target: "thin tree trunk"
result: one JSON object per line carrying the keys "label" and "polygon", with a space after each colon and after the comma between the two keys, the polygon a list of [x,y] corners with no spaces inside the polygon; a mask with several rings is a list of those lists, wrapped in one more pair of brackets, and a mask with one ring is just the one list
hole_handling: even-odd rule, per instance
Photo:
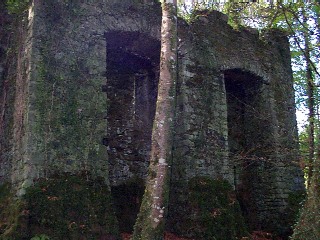
{"label": "thin tree trunk", "polygon": [[[313,174],[313,178],[312,178],[310,183],[311,189],[311,191],[314,191],[317,196],[317,200],[318,198],[320,201],[320,128],[319,109],[319,105],[317,106],[318,110],[318,116],[317,121],[318,125],[317,142],[317,152],[316,157],[314,161],[313,170],[314,168]],[[320,204],[318,207],[320,208]],[[320,225],[320,222],[319,223]]]}
{"label": "thin tree trunk", "polygon": [[[311,62],[310,55],[309,38],[308,33],[304,31],[303,37],[304,35],[305,49],[306,73],[307,86],[308,108],[309,112],[308,115],[309,129],[308,133],[309,149],[308,163],[307,184],[308,188],[310,185],[310,181],[312,177],[313,171],[314,156],[315,148],[315,111],[314,113],[315,107],[315,101],[314,96],[315,88],[315,84],[313,79]],[[307,20],[308,20],[304,12],[304,16],[303,23],[307,25]]]}
{"label": "thin tree trunk", "polygon": [[169,166],[171,157],[172,141],[172,132],[175,92],[175,85],[177,73],[177,68],[176,63],[177,57],[177,5],[176,0],[165,0],[162,4],[162,17],[161,40],[160,75],[159,79],[158,92],[155,117],[152,135],[152,141],[150,162],[149,171],[146,184],[146,188],[137,221],[134,228],[133,240],[159,240],[163,239],[164,231],[166,209],[168,205],[169,189]]}
{"label": "thin tree trunk", "polygon": [[[314,158],[315,143],[313,142],[313,146],[309,146],[309,158],[308,181],[307,198],[301,211],[299,219],[295,226],[293,234],[291,238],[293,240],[311,240],[320,239],[320,172],[320,135],[318,131],[318,136],[317,154]],[[304,33],[305,47],[306,68],[306,72],[308,88],[308,96],[309,100],[308,105],[309,111],[309,124],[312,123],[312,127],[314,128],[314,124],[315,116],[314,112],[315,106],[314,98],[315,86],[312,71],[311,61],[310,57],[309,38],[307,34],[308,33]],[[305,10],[303,13],[303,20],[304,24],[308,21]],[[314,136],[309,136],[309,141],[314,140]],[[312,133],[309,128],[309,134],[313,134],[314,134],[314,129]],[[310,110],[312,106],[312,112]]]}
{"label": "thin tree trunk", "polygon": [[313,172],[312,176],[308,181],[307,198],[302,209],[301,208],[299,219],[294,229],[293,234],[291,238],[293,240],[311,240],[320,239],[320,185],[319,187],[320,181],[320,136],[319,131],[317,137],[318,137],[317,154],[313,164]]}
{"label": "thin tree trunk", "polygon": [[[310,39],[308,33],[308,28],[309,27],[304,27],[303,33],[304,45],[304,50],[301,46],[297,37],[294,35],[294,39],[299,48],[303,53],[305,59],[306,65],[306,70],[307,92],[307,104],[309,112],[308,115],[308,124],[309,122],[308,131],[308,161],[307,166],[308,164],[307,181],[307,187],[311,186],[310,185],[313,173],[313,170],[315,147],[315,98],[314,94],[316,90],[316,86],[313,77],[313,73],[312,75],[313,69],[317,73],[316,69],[315,69],[311,60],[310,51],[311,53],[310,46]],[[289,28],[293,34],[296,32],[292,29],[292,25],[289,21],[286,14],[286,9],[281,5],[286,22]],[[302,25],[307,26],[308,22],[308,18],[305,9],[302,9],[302,14],[303,20]],[[293,15],[300,23],[298,15]]]}

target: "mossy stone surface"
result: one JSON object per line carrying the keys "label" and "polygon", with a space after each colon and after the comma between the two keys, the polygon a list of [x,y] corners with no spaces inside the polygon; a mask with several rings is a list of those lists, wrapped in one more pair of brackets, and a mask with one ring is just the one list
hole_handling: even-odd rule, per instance
{"label": "mossy stone surface", "polygon": [[25,207],[25,202],[20,200],[15,197],[14,190],[10,184],[6,183],[0,186],[0,240],[4,240],[27,239],[23,237],[27,234],[27,221]]}
{"label": "mossy stone surface", "polygon": [[53,175],[47,179],[39,179],[30,187],[26,189],[26,193],[21,200],[22,203],[18,212],[15,214],[18,219],[16,223],[17,227],[0,239],[12,239],[14,240],[29,239],[35,236],[40,236],[44,234],[53,240],[70,239],[78,240],[81,239],[118,239],[118,224],[113,209],[110,191],[108,187],[102,179],[94,179],[86,173],[76,174],[66,174]]}
{"label": "mossy stone surface", "polygon": [[188,202],[187,211],[185,217],[180,224],[183,234],[184,235],[193,239],[218,239],[222,240],[237,239],[237,237],[243,237],[247,235],[246,227],[236,197],[235,193],[230,184],[224,180],[217,180],[206,177],[195,177],[189,181],[188,192]]}

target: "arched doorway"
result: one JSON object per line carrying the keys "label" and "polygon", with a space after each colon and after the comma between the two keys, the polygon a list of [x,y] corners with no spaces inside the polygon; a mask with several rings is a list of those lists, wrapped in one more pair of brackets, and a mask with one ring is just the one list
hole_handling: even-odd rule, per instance
{"label": "arched doorway", "polygon": [[268,114],[266,90],[262,90],[264,86],[264,82],[262,78],[250,72],[239,69],[232,69],[224,71],[224,75],[227,105],[228,137],[229,157],[234,169],[234,183],[237,195],[239,201],[244,215],[250,227],[254,229],[260,229],[255,224],[262,221],[257,221],[263,208],[263,200],[266,193],[265,189],[262,185],[266,183],[264,170],[268,165],[268,160],[272,151],[269,140],[271,121]]}

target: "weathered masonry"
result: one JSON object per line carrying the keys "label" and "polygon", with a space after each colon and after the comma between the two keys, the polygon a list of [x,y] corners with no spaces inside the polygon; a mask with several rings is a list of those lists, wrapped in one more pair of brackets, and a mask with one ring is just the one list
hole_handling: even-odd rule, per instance
{"label": "weathered masonry", "polygon": [[[1,140],[0,183],[10,182],[21,196],[39,178],[50,178],[53,174],[86,172],[95,177],[102,177],[119,198],[114,201],[124,207],[120,193],[141,199],[141,194],[131,190],[140,189],[147,174],[151,135],[156,102],[159,68],[161,11],[158,4],[143,4],[128,0],[82,1],[48,1],[34,0],[29,8],[28,17],[20,27],[16,60],[11,60],[12,64],[1,60]],[[183,193],[190,180],[199,177],[227,180],[234,188],[244,216],[252,229],[287,231],[286,215],[290,196],[303,190],[303,176],[297,163],[298,151],[293,84],[288,41],[283,32],[273,30],[263,33],[247,28],[235,30],[227,24],[227,17],[219,12],[198,12],[191,24],[179,19],[178,77],[176,99],[174,146],[172,161],[172,175],[171,204],[178,209],[186,200]],[[1,48],[5,48],[5,42],[1,38]]]}

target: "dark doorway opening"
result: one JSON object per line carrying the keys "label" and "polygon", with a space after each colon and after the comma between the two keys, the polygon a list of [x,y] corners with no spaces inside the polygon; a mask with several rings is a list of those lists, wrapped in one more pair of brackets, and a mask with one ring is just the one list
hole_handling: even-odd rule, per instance
{"label": "dark doorway opening", "polygon": [[106,34],[107,48],[106,77],[107,81],[105,89],[107,94],[108,102],[107,119],[108,123],[107,136],[104,142],[108,147],[108,152],[110,171],[110,181],[112,185],[117,185],[134,177],[145,178],[147,171],[151,141],[151,134],[155,110],[157,94],[158,73],[160,54],[160,42],[143,34],[136,32],[112,32]]}
{"label": "dark doorway opening", "polygon": [[160,42],[144,34],[136,32],[109,32],[105,34],[107,43],[106,60],[106,84],[103,88],[107,95],[108,102],[107,117],[108,126],[107,131],[107,135],[103,142],[108,148],[109,170],[109,177],[111,185],[111,190],[116,204],[116,214],[118,217],[120,231],[125,232],[131,232],[133,229],[133,225],[140,207],[142,195],[144,191],[144,180],[147,174],[151,144],[151,136],[156,104],[158,80],[158,74],[160,55]]}
{"label": "dark doorway opening", "polygon": [[224,71],[225,85],[227,97],[228,115],[228,140],[230,152],[233,155],[237,154],[240,155],[251,152],[255,153],[258,149],[258,145],[260,141],[260,124],[263,119],[261,106],[261,102],[263,99],[261,92],[262,80],[257,76],[249,72],[245,72],[239,69],[235,69]]}
{"label": "dark doorway opening", "polygon": [[240,69],[231,69],[224,72],[225,85],[228,111],[227,119],[228,123],[228,134],[229,156],[234,168],[234,182],[238,199],[244,216],[252,229],[259,229],[255,225],[258,209],[257,202],[263,198],[263,194],[259,185],[262,181],[260,172],[265,160],[267,152],[264,136],[266,129],[262,126],[268,126],[266,122],[266,105],[264,104],[265,98],[262,93],[263,80],[259,77],[249,72],[244,71]]}
{"label": "dark doorway opening", "polygon": [[134,225],[136,221],[139,212],[142,199],[144,191],[144,181],[141,179],[133,179],[128,181],[124,184],[112,187],[112,195],[115,200],[114,203],[116,215],[119,224],[119,228],[120,232],[125,233],[129,233],[133,232]]}

